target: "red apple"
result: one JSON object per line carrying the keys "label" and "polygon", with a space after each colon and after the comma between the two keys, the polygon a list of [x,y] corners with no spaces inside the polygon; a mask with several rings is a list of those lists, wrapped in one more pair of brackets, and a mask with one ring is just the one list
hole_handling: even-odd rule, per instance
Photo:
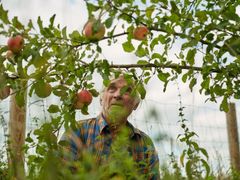
{"label": "red apple", "polygon": [[2,100],[7,98],[10,94],[10,87],[9,86],[5,86],[7,87],[2,87],[4,88],[0,89],[0,99]]}
{"label": "red apple", "polygon": [[147,37],[147,35],[149,32],[148,28],[145,26],[138,26],[138,27],[134,29],[133,34],[134,39],[139,40],[145,40]]}
{"label": "red apple", "polygon": [[85,25],[83,31],[83,33],[87,39],[92,40],[101,40],[104,36],[105,32],[105,28],[104,24],[102,24],[100,20],[92,19],[90,19]]}
{"label": "red apple", "polygon": [[89,105],[92,101],[92,94],[87,90],[82,90],[76,94],[75,102],[74,105],[75,109],[82,109],[84,105]]}
{"label": "red apple", "polygon": [[19,53],[23,48],[24,44],[24,40],[22,36],[21,35],[17,35],[17,36],[12,37],[8,39],[7,46],[8,44],[8,49],[12,51],[14,53]]}

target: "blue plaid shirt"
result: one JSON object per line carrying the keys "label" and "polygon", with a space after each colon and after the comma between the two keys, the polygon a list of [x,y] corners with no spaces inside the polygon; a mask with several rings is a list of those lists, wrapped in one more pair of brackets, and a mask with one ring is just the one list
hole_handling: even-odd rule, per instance
{"label": "blue plaid shirt", "polygon": [[[68,143],[64,148],[65,153],[63,153],[68,155],[68,160],[74,161],[78,160],[83,150],[93,153],[95,157],[97,162],[100,164],[104,162],[108,158],[111,153],[111,147],[114,141],[110,134],[109,127],[107,123],[101,115],[96,118],[86,120],[78,121],[77,128],[78,129],[65,132],[60,140]],[[131,143],[126,147],[129,154],[137,164],[139,169],[141,173],[147,175],[148,179],[159,179],[159,161],[158,156],[152,141],[149,136],[144,133],[138,129],[133,127],[131,123],[127,122],[128,132],[129,138]]]}

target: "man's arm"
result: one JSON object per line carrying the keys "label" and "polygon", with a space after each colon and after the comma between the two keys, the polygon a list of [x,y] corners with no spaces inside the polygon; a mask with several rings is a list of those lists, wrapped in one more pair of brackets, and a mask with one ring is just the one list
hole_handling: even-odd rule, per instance
{"label": "man's arm", "polygon": [[64,133],[61,138],[59,142],[59,144],[61,147],[61,148],[63,155],[63,159],[69,161],[73,161],[78,159],[79,157],[79,151],[82,150],[84,145],[82,141],[80,129],[76,129],[78,130],[69,130]]}
{"label": "man's arm", "polygon": [[160,179],[159,164],[159,158],[157,152],[151,139],[147,136],[145,140],[145,144],[147,148],[146,148],[147,150],[145,151],[146,163],[146,167],[145,172],[147,176],[147,179],[152,180],[158,180]]}
{"label": "man's arm", "polygon": [[149,175],[150,175],[148,179],[155,180],[156,180],[160,179],[159,166],[159,160],[158,155],[154,147],[153,145],[153,147],[154,149],[150,151],[149,158],[149,162],[148,166],[149,170]]}

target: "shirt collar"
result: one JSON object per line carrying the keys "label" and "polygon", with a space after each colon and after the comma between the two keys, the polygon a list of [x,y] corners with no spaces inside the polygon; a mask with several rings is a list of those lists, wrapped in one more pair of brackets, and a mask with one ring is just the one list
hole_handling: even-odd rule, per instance
{"label": "shirt collar", "polygon": [[[103,133],[104,129],[108,127],[108,125],[106,121],[102,115],[99,115],[97,118],[97,123],[99,127],[100,133],[100,134]],[[136,135],[142,136],[141,135],[141,131],[136,128],[128,121],[127,122],[127,128],[128,126],[131,130],[130,138],[132,138]]]}

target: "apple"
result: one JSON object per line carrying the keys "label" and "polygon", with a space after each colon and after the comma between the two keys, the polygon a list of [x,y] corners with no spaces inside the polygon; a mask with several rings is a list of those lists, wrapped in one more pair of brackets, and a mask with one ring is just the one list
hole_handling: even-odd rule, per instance
{"label": "apple", "polygon": [[105,32],[105,28],[104,24],[102,24],[100,20],[92,19],[90,19],[85,25],[83,31],[83,33],[87,39],[92,40],[101,40],[104,36]]}
{"label": "apple", "polygon": [[134,39],[139,40],[145,40],[147,37],[147,35],[149,32],[148,28],[145,26],[139,26],[135,28],[133,32],[133,35]]}
{"label": "apple", "polygon": [[82,109],[84,105],[88,105],[87,106],[92,102],[92,94],[87,90],[82,90],[76,94],[74,106],[75,109]]}
{"label": "apple", "polygon": [[7,98],[10,94],[10,87],[9,86],[5,86],[7,87],[2,87],[4,88],[0,89],[0,99],[2,100]]}
{"label": "apple", "polygon": [[41,98],[45,98],[49,96],[50,95],[52,91],[52,87],[49,83],[43,82],[38,82],[35,86],[35,92],[37,96]]}
{"label": "apple", "polygon": [[7,46],[8,44],[8,49],[12,51],[14,53],[19,53],[23,48],[24,44],[24,40],[22,36],[21,35],[17,35],[17,36],[12,37],[8,39]]}

